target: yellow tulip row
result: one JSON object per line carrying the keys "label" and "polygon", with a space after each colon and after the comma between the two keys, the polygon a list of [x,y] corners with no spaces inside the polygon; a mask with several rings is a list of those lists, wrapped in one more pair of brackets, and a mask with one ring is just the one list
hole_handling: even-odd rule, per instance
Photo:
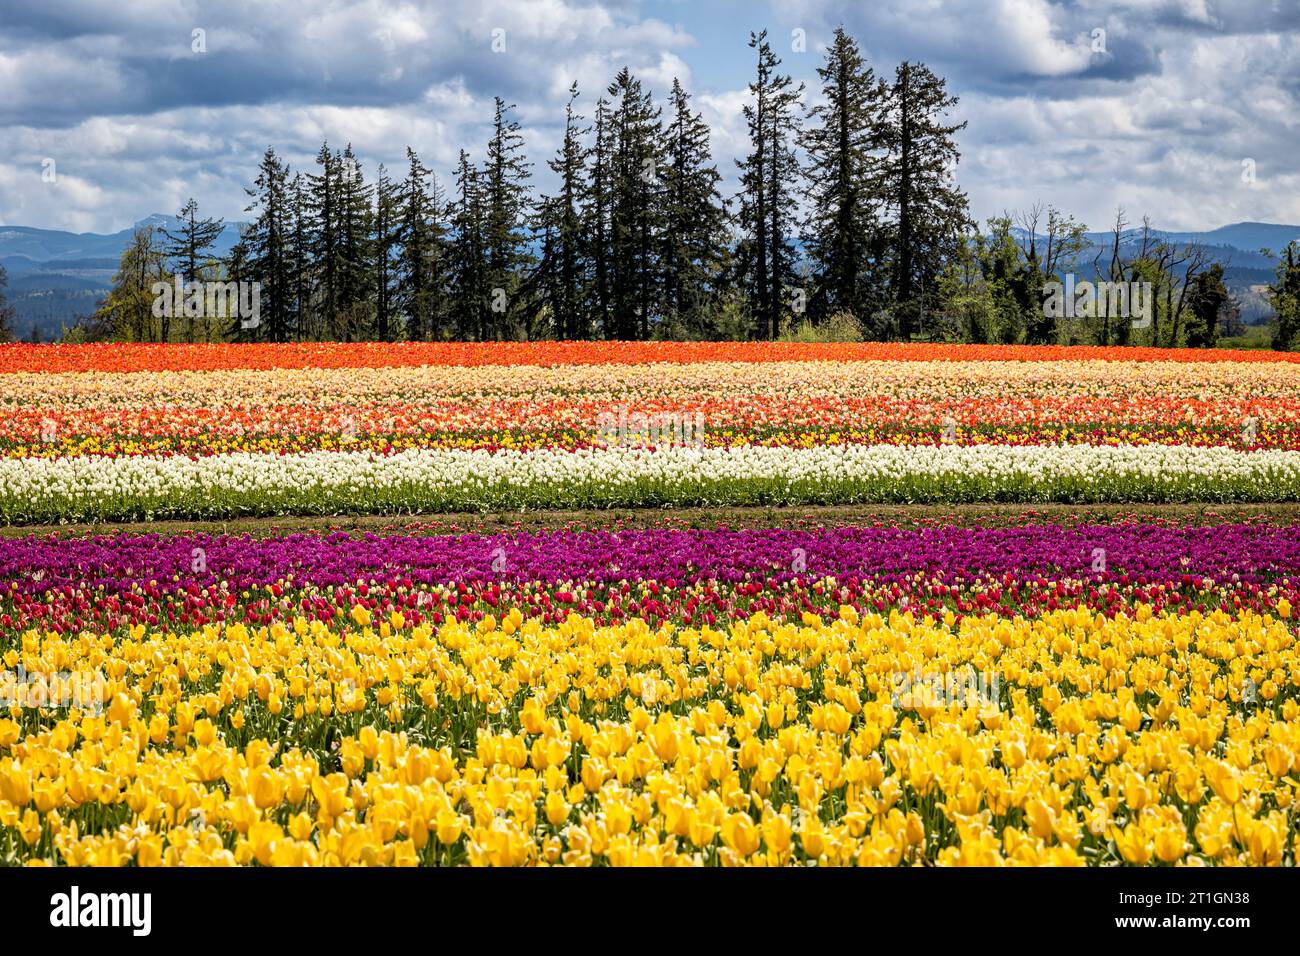
{"label": "yellow tulip row", "polygon": [[722,628],[650,628],[638,620],[610,627],[575,615],[557,626],[525,618],[516,610],[477,623],[410,626],[399,612],[378,620],[362,605],[337,627],[299,618],[286,627],[208,626],[192,632],[145,629],[67,636],[28,630],[3,662],[26,672],[95,671],[104,706],[62,712],[15,701],[0,722],[0,861],[34,864],[501,865],[1294,864],[1299,846],[1294,810],[1300,765],[1300,654],[1289,612],[1169,616],[1141,605],[1114,618],[1068,609],[1036,618],[863,616],[846,606],[835,619],[770,620],[761,614]]}

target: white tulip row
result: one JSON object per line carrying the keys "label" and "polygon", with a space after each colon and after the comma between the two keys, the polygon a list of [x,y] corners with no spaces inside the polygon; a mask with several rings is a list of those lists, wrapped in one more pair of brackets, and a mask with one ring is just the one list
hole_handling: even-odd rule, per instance
{"label": "white tulip row", "polygon": [[798,449],[760,447],[516,452],[413,450],[387,456],[361,452],[316,452],[288,455],[241,453],[193,459],[179,456],[157,457],[0,459],[0,515],[11,522],[176,517],[628,506],[963,501],[1068,501],[1294,500],[1300,497],[1300,452],[1178,446],[954,446],[916,447],[845,445]]}

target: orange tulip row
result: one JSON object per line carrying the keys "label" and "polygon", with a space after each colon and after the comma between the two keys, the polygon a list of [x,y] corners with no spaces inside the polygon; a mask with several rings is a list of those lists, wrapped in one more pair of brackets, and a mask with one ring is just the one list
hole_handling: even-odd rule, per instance
{"label": "orange tulip row", "polygon": [[796,361],[1015,361],[1048,362],[1068,360],[1211,362],[1300,362],[1300,355],[1260,351],[1083,346],[1016,346],[916,343],[628,342],[585,342],[187,344],[129,343],[73,345],[39,345],[19,344],[0,346],[0,373],[33,372],[102,372],[293,368],[362,368],[436,365],[479,366],[686,363],[706,361],[749,362]]}

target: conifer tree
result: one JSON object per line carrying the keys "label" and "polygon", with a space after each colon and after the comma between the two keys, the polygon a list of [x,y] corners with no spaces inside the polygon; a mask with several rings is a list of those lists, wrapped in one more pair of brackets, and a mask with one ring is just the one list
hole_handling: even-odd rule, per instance
{"label": "conifer tree", "polygon": [[462,340],[488,340],[491,336],[489,276],[485,256],[485,213],[481,172],[469,161],[468,154],[462,149],[456,176],[456,194],[451,210],[450,278],[452,293],[451,318],[456,336]]}
{"label": "conifer tree", "polygon": [[751,310],[757,321],[756,334],[761,338],[778,338],[784,306],[783,299],[794,273],[794,250],[791,242],[799,170],[794,152],[794,112],[803,93],[803,85],[793,86],[790,76],[776,72],[781,61],[772,51],[765,31],[751,35],[749,46],[757,51],[756,79],[748,86],[753,101],[744,106],[752,153],[738,164],[741,171],[740,224],[744,235],[742,257]]}
{"label": "conifer tree", "polygon": [[294,326],[300,339],[312,340],[322,338],[322,331],[317,327],[316,312],[313,306],[313,264],[311,252],[311,227],[309,197],[306,181],[301,173],[295,173],[289,185],[291,229],[290,250],[292,261],[293,302]]}
{"label": "conifer tree", "polygon": [[888,154],[883,165],[883,190],[894,216],[891,241],[893,301],[898,336],[906,342],[918,328],[928,300],[937,294],[936,278],[946,258],[952,254],[970,223],[966,195],[954,184],[953,171],[960,158],[953,136],[967,125],[947,123],[946,114],[959,100],[946,92],[945,82],[923,65],[905,61],[898,66],[887,98],[888,120],[885,126],[885,144]]}
{"label": "conifer tree", "polygon": [[288,167],[276,154],[273,148],[267,148],[260,166],[254,189],[245,190],[252,201],[245,211],[255,214],[243,237],[247,250],[246,270],[260,285],[260,316],[256,325],[245,329],[245,317],[235,316],[230,330],[241,338],[246,331],[249,337],[273,342],[290,341],[295,332],[292,323],[293,286],[292,255],[289,242],[292,226],[289,205]]}
{"label": "conifer tree", "polygon": [[838,27],[819,72],[824,100],[809,110],[801,144],[807,156],[806,178],[809,214],[804,233],[805,246],[814,267],[814,284],[809,305],[815,321],[838,311],[850,311],[864,324],[877,312],[882,282],[875,269],[879,252],[880,154],[884,133],[884,87],[863,59],[856,42]]}
{"label": "conifer tree", "polygon": [[617,338],[619,330],[612,314],[611,263],[612,259],[610,213],[612,202],[611,146],[612,124],[609,103],[602,95],[597,101],[593,124],[594,141],[588,155],[589,160],[582,209],[586,257],[591,264],[590,289],[586,296],[588,311],[597,329],[595,333],[606,339]]}
{"label": "conifer tree", "polygon": [[17,319],[15,307],[9,302],[6,293],[8,278],[6,269],[0,263],[0,343],[6,343],[14,340],[14,330]]}
{"label": "conifer tree", "polygon": [[508,113],[515,108],[496,96],[492,138],[489,143],[482,181],[485,210],[484,235],[488,286],[492,296],[488,309],[489,325],[485,337],[496,339],[512,336],[521,320],[524,304],[519,293],[520,279],[529,262],[525,232],[528,197],[527,182],[531,165],[523,156],[523,143],[519,123]]}
{"label": "conifer tree", "polygon": [[691,111],[689,95],[674,78],[670,98],[672,114],[667,130],[663,196],[662,304],[664,313],[675,331],[686,329],[703,336],[713,324],[710,309],[716,305],[716,293],[727,260],[726,235],[726,210],[718,190],[721,175],[712,161],[708,129],[701,114]]}
{"label": "conifer tree", "polygon": [[1269,288],[1269,297],[1274,310],[1272,348],[1281,351],[1291,351],[1300,350],[1300,243],[1291,241],[1280,258],[1275,281]]}
{"label": "conifer tree", "polygon": [[361,166],[349,144],[340,156],[336,156],[338,208],[338,263],[338,315],[333,317],[335,338],[344,342],[365,338],[370,331],[373,318],[375,288],[373,278],[372,259],[370,190],[365,183]]}
{"label": "conifer tree", "polygon": [[399,193],[400,185],[389,178],[386,168],[382,164],[377,168],[374,196],[372,251],[375,298],[375,335],[379,341],[392,341],[396,330],[399,298],[397,288],[399,245],[400,238]]}
{"label": "conifer tree", "polygon": [[317,173],[308,175],[311,214],[310,252],[317,291],[315,298],[320,314],[322,335],[330,328],[338,312],[340,263],[338,173],[336,160],[327,143],[323,143],[316,157]]}
{"label": "conifer tree", "polygon": [[648,339],[659,292],[658,243],[662,228],[662,134],[659,108],[654,105],[650,92],[624,67],[606,90],[612,101],[610,201],[610,294],[612,311],[619,339]]}
{"label": "conifer tree", "polygon": [[586,281],[585,243],[581,204],[585,189],[584,172],[586,153],[581,140],[589,130],[581,125],[583,118],[574,111],[578,91],[576,82],[571,85],[569,101],[566,107],[564,136],[557,154],[548,164],[559,180],[555,195],[544,197],[540,203],[536,227],[543,237],[543,255],[538,271],[538,288],[541,299],[549,308],[553,316],[555,335],[561,339],[574,340],[589,337],[589,323],[583,301],[583,291]]}
{"label": "conifer tree", "polygon": [[1216,263],[1206,270],[1197,274],[1191,281],[1184,306],[1188,314],[1186,341],[1188,348],[1212,348],[1218,345],[1219,316],[1231,296],[1223,281],[1223,265]]}
{"label": "conifer tree", "polygon": [[407,147],[408,173],[401,187],[400,203],[399,262],[398,297],[406,317],[408,338],[415,340],[439,338],[441,334],[445,310],[444,275],[446,266],[445,229],[442,223],[445,200],[435,176],[419,159],[416,153]]}
{"label": "conifer tree", "polygon": [[[217,218],[198,218],[198,202],[192,196],[178,214],[180,223],[175,231],[160,230],[164,239],[163,253],[174,263],[173,272],[181,277],[183,283],[202,281],[202,270],[210,258],[203,253],[215,243],[224,228],[224,220]],[[195,341],[195,316],[186,314],[185,341]],[[165,342],[169,336],[169,317],[163,317],[162,337]]]}

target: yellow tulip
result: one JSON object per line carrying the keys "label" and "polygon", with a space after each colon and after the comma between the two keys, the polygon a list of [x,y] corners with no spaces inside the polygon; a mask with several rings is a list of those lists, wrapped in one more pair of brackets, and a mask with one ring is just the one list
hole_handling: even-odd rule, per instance
{"label": "yellow tulip", "polygon": [[727,816],[723,823],[722,830],[723,839],[726,846],[743,857],[748,857],[759,849],[761,832],[749,815],[744,813],[734,813]]}

